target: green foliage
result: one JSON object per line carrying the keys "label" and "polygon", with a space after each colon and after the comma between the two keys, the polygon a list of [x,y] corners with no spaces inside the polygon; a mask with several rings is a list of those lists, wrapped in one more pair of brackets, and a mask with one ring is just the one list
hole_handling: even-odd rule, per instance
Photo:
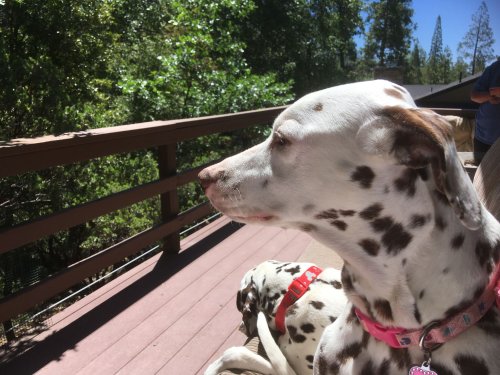
{"label": "green foliage", "polygon": [[363,26],[360,14],[362,0],[338,0],[332,1],[316,0],[312,1],[306,0],[287,1],[277,0],[255,0],[255,10],[242,23],[242,39],[246,45],[245,56],[251,66],[259,73],[275,72],[280,81],[294,80],[295,95],[300,96],[308,92],[348,81],[350,72],[355,64],[356,50],[353,37],[361,32]]}
{"label": "green foliage", "polygon": [[139,54],[147,57],[139,72],[133,64],[126,64],[133,69],[124,71],[119,85],[128,102],[132,121],[196,117],[206,115],[232,112],[282,104],[292,99],[289,93],[289,84],[277,82],[275,74],[257,75],[252,73],[243,56],[243,44],[234,38],[236,27],[234,20],[244,19],[252,9],[252,3],[244,0],[211,2],[193,0],[191,1],[171,2],[172,16],[167,27],[167,36],[162,43],[151,43],[131,54],[131,59],[137,59]]}
{"label": "green foliage", "polygon": [[406,57],[409,51],[412,33],[414,26],[412,20],[413,10],[411,7],[411,0],[379,0],[371,2],[368,6],[368,15],[367,20],[370,24],[366,39],[364,51],[366,59],[372,60],[375,65],[382,66],[404,66]]}

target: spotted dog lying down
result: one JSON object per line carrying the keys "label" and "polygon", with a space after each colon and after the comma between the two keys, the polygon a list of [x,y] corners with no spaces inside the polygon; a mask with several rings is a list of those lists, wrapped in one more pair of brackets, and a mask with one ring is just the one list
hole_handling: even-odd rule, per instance
{"label": "spotted dog lying down", "polygon": [[[312,374],[313,360],[318,344],[325,327],[334,322],[344,308],[347,301],[340,282],[340,271],[332,268],[321,270],[306,288],[307,292],[286,309],[286,315],[284,320],[285,332],[280,336],[276,322],[277,312],[291,283],[309,270],[314,265],[310,263],[300,263],[280,262],[271,260],[262,263],[246,273],[241,282],[237,297],[237,306],[242,315],[242,329],[250,338],[258,333],[270,361],[250,351],[245,347],[231,347],[205,371],[205,375],[215,375],[225,369],[234,368],[256,371],[262,374],[296,374],[301,375]],[[275,342],[273,335],[278,337]]]}
{"label": "spotted dog lying down", "polygon": [[386,81],[369,81],[334,87],[307,95],[282,112],[274,122],[272,133],[265,142],[201,171],[199,177],[207,195],[216,208],[237,221],[302,229],[343,257],[342,285],[349,301],[341,315],[325,329],[314,358],[314,374],[423,374],[432,370],[441,375],[500,375],[500,315],[496,300],[499,279],[500,225],[481,203],[458,158],[449,123],[433,111],[417,108],[405,88]]}

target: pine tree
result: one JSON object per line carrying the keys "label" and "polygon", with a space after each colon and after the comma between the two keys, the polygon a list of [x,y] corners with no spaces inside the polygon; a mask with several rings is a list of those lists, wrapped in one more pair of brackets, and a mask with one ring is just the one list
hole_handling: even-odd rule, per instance
{"label": "pine tree", "polygon": [[414,26],[412,19],[413,11],[411,4],[411,0],[378,0],[369,4],[367,21],[371,23],[367,34],[364,52],[366,58],[373,61],[380,66],[403,66],[405,59],[409,51],[412,33]]}
{"label": "pine tree", "polygon": [[431,43],[431,46],[429,54],[429,60],[436,59],[437,59],[442,55],[443,51],[442,32],[441,19],[440,15],[438,15]]}
{"label": "pine tree", "polygon": [[458,49],[459,54],[466,60],[470,60],[471,73],[473,74],[484,69],[486,63],[494,57],[494,52],[492,47],[495,41],[493,36],[493,32],[490,26],[488,9],[484,1],[483,1],[478,9],[472,17],[472,23],[463,39],[459,44]]}
{"label": "pine tree", "polygon": [[443,55],[442,31],[441,22],[441,18],[439,15],[437,18],[435,27],[431,43],[428,62],[427,67],[427,78],[428,82],[433,84],[438,83],[442,83],[442,79],[440,66]]}
{"label": "pine tree", "polygon": [[409,61],[406,68],[405,73],[405,82],[409,84],[424,84],[424,77],[423,72],[426,65],[426,55],[425,51],[421,46],[418,40],[419,39],[415,39],[413,49],[409,57]]}

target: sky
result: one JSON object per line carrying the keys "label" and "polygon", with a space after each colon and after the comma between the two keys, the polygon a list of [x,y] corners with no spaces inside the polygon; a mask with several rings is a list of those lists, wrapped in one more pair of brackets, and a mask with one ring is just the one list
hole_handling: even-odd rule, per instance
{"label": "sky", "polygon": [[[414,11],[413,18],[413,22],[417,24],[417,29],[413,32],[413,36],[417,39],[424,50],[429,53],[432,38],[436,24],[437,17],[441,15],[443,46],[444,49],[447,45],[452,50],[454,60],[457,58],[457,49],[458,45],[469,29],[472,23],[472,16],[479,8],[482,0],[413,0],[412,4]],[[484,0],[487,6],[489,15],[489,23],[494,35],[495,42],[493,46],[495,56],[500,56],[500,0]],[[364,44],[361,37],[354,38],[359,45]]]}
{"label": "sky", "polygon": [[[456,60],[457,54],[457,48],[459,43],[464,37],[472,23],[472,16],[479,8],[482,0],[412,0],[414,11],[413,22],[417,24],[417,28],[414,32],[414,36],[418,39],[420,44],[428,54],[430,47],[436,23],[437,17],[441,16],[442,27],[443,47],[449,46]],[[485,0],[488,9],[490,25],[494,36],[495,42],[493,46],[495,56],[500,56],[500,0]]]}

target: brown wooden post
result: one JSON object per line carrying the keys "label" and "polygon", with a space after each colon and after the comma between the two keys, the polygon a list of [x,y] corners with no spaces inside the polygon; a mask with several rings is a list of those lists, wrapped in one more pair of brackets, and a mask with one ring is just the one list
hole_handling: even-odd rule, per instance
{"label": "brown wooden post", "polygon": [[[172,176],[176,174],[176,143],[171,144],[158,146],[158,153],[159,175],[160,179]],[[162,222],[165,222],[174,218],[179,214],[179,204],[177,190],[175,189],[160,195],[160,205]],[[179,230],[169,235],[163,239],[163,251],[168,253],[177,254],[180,249],[180,239]]]}

